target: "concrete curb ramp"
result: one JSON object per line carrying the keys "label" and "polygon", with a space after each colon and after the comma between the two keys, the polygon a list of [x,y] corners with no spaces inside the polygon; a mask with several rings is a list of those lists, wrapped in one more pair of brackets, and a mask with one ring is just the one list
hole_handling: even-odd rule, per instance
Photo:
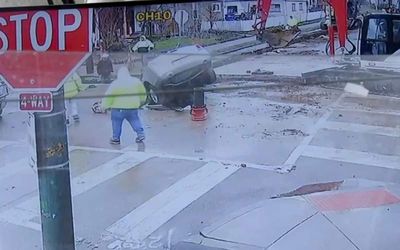
{"label": "concrete curb ramp", "polygon": [[[399,242],[397,226],[400,222],[398,214],[400,210],[400,185],[387,185],[377,182],[353,179],[345,181],[338,190],[274,199],[269,199],[245,208],[220,220],[209,227],[202,230],[200,236],[197,240],[198,245],[207,247],[205,248],[185,248],[189,249],[215,249],[210,247],[226,249],[239,249],[248,250],[259,249],[282,250],[288,249],[327,250],[347,249],[351,250],[366,249],[396,249]],[[197,239],[192,239],[192,245]]]}

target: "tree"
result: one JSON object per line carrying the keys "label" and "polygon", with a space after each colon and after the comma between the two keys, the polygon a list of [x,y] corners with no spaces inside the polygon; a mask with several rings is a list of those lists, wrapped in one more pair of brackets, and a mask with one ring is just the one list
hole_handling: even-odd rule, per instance
{"label": "tree", "polygon": [[218,13],[214,11],[213,4],[211,3],[206,3],[204,8],[202,8],[202,15],[209,23],[210,27],[209,31],[212,31],[214,27],[214,23],[218,20]]}
{"label": "tree", "polygon": [[97,9],[95,14],[98,16],[95,19],[95,24],[99,31],[101,40],[102,38],[102,43],[103,49],[107,50],[111,48],[114,44],[120,42],[120,36],[118,33],[122,25],[123,21],[123,15],[124,7],[116,7],[114,8],[101,8]]}

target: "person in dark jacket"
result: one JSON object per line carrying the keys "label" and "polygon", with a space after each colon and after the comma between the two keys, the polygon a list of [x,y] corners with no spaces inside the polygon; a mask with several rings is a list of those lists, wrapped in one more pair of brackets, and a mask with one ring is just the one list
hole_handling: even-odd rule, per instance
{"label": "person in dark jacket", "polygon": [[101,58],[97,66],[97,73],[101,76],[101,80],[105,82],[109,82],[110,80],[111,73],[113,72],[113,66],[108,54],[106,53],[105,53],[101,55]]}

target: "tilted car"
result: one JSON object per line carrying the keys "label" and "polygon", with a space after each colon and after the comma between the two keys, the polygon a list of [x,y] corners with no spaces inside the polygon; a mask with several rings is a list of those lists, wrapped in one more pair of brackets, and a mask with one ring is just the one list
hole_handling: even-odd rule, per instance
{"label": "tilted car", "polygon": [[155,58],[148,62],[144,69],[142,79],[148,93],[148,98],[149,104],[159,104],[174,109],[184,108],[193,104],[193,89],[199,87],[214,83],[216,80],[216,76],[212,66],[212,58],[208,51],[200,45],[193,45],[183,47],[170,51]]}

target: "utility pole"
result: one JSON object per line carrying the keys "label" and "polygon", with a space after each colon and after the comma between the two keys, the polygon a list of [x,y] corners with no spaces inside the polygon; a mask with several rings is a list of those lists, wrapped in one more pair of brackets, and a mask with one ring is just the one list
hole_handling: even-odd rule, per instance
{"label": "utility pole", "polygon": [[39,186],[40,205],[43,247],[44,250],[74,250],[75,248],[72,206],[70,180],[69,155],[68,146],[68,137],[67,133],[63,86],[57,91],[53,92],[53,110],[49,113],[35,113],[35,123],[37,167]]}

